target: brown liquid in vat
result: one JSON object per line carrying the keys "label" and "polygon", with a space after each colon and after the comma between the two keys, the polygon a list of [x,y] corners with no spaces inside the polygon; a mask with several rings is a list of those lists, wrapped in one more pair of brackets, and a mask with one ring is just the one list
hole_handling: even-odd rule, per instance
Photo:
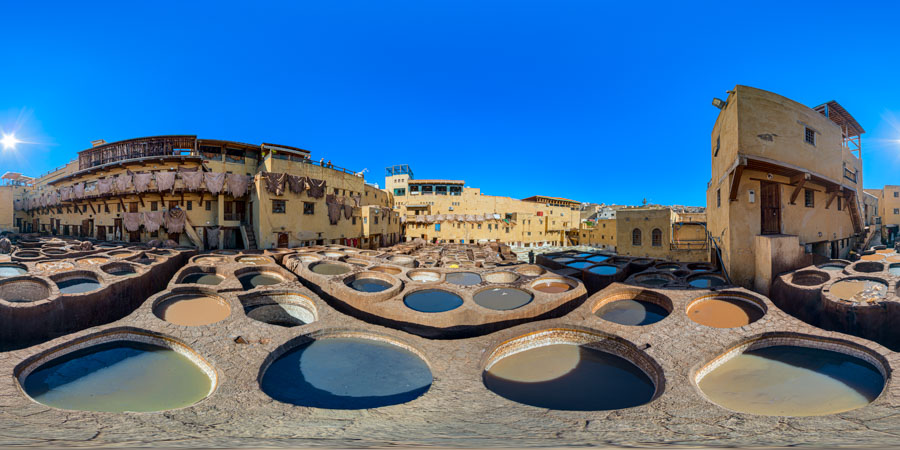
{"label": "brown liquid in vat", "polygon": [[885,257],[885,255],[875,253],[877,254],[865,255],[860,258],[861,260],[870,261],[882,261]]}
{"label": "brown liquid in vat", "polygon": [[886,294],[887,288],[885,284],[869,280],[846,280],[835,283],[830,290],[832,294],[841,299],[849,301],[864,302],[870,302],[882,298]]}
{"label": "brown liquid in vat", "polygon": [[218,299],[203,295],[182,295],[168,299],[157,307],[158,314],[162,319],[174,324],[186,326],[200,326],[218,322],[228,317],[230,313],[229,305]]}
{"label": "brown liquid in vat", "polygon": [[402,270],[398,268],[388,267],[374,267],[370,269],[370,270],[384,273],[392,275],[396,275],[402,272]]}
{"label": "brown liquid in vat", "polygon": [[747,301],[730,298],[711,298],[692,304],[688,310],[688,317],[695,322],[707,326],[717,328],[734,328],[750,324],[763,317],[763,311],[759,308]]}
{"label": "brown liquid in vat", "polygon": [[567,283],[555,281],[548,281],[546,282],[541,282],[537,283],[532,286],[534,290],[545,293],[550,293],[552,294],[565,292],[571,289],[571,288]]}

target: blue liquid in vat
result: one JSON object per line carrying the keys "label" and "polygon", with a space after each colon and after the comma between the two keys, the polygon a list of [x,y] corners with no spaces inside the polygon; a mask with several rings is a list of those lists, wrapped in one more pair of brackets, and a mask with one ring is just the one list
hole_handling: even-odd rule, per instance
{"label": "blue liquid in vat", "polygon": [[690,286],[701,288],[708,288],[712,287],[721,286],[725,284],[725,282],[721,277],[713,276],[702,275],[691,279],[689,282]]}
{"label": "blue liquid in vat", "polygon": [[592,256],[586,259],[589,261],[594,262],[601,262],[605,261],[610,258],[607,256],[599,255],[595,255],[597,256]]}
{"label": "blue liquid in vat", "polygon": [[596,311],[595,315],[604,320],[624,325],[635,326],[642,326],[652,324],[658,322],[666,317],[669,313],[666,309],[654,303],[646,301],[630,299],[624,299],[611,302],[606,304]]}
{"label": "blue liquid in vat", "polygon": [[391,287],[391,284],[383,280],[372,278],[360,278],[354,280],[349,283],[350,287],[360,292],[375,293],[383,291]]}
{"label": "blue liquid in vat", "polygon": [[455,294],[446,291],[434,289],[415,291],[404,298],[404,304],[408,307],[419,312],[434,313],[449,311],[457,308],[463,304],[462,298]]}
{"label": "blue liquid in vat", "polygon": [[619,268],[615,266],[608,266],[602,265],[600,266],[596,266],[588,269],[589,272],[601,275],[612,275],[616,273],[619,269]]}
{"label": "blue liquid in vat", "polygon": [[92,291],[100,288],[100,283],[90,278],[75,278],[57,282],[56,283],[61,294],[83,293]]}
{"label": "blue liquid in vat", "polygon": [[578,262],[573,262],[566,265],[569,267],[574,268],[581,269],[594,265],[594,263],[585,261],[576,261]]}

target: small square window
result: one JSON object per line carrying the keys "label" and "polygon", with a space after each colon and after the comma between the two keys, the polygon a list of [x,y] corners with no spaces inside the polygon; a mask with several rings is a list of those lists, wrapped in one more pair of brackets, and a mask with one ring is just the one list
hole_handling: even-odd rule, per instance
{"label": "small square window", "polygon": [[303,209],[303,214],[306,215],[312,215],[316,212],[314,210],[315,204],[316,203],[310,202],[304,202]]}
{"label": "small square window", "polygon": [[207,211],[211,211],[211,201],[206,201],[205,204],[205,210]]}
{"label": "small square window", "polygon": [[285,200],[272,200],[272,213],[275,214],[284,214],[286,211],[286,204]]}
{"label": "small square window", "polygon": [[815,132],[812,128],[806,127],[805,130],[805,142],[814,146],[816,145],[816,139]]}
{"label": "small square window", "polygon": [[893,193],[893,197],[898,198],[896,197],[900,197],[900,192],[896,191],[894,192]]}
{"label": "small square window", "polygon": [[900,209],[896,208],[893,210],[893,214],[896,215],[900,214]]}
{"label": "small square window", "polygon": [[721,207],[721,194],[720,189],[717,189],[716,194],[716,205],[717,207]]}
{"label": "small square window", "polygon": [[192,210],[192,200],[188,200],[187,203],[187,210]]}
{"label": "small square window", "polygon": [[805,189],[805,206],[811,208],[815,207],[814,206],[814,191],[810,189]]}
{"label": "small square window", "polygon": [[151,211],[157,211],[158,209],[158,204],[156,201],[152,201],[150,205],[151,207]]}

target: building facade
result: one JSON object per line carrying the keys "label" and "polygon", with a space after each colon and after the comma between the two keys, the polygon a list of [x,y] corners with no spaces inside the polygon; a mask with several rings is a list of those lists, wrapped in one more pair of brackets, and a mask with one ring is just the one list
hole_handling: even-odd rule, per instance
{"label": "building facade", "polygon": [[668,207],[623,208],[617,212],[616,218],[617,226],[616,250],[619,255],[648,257],[683,262],[705,262],[709,260],[708,244],[705,215],[701,213],[680,213]]}
{"label": "building facade", "polygon": [[843,107],[833,101],[811,108],[777,94],[746,86],[736,86],[724,102],[719,103],[720,111],[712,130],[710,151],[712,174],[707,191],[708,228],[717,253],[732,282],[766,294],[773,277],[779,273],[807,265],[816,260],[846,257],[864,231],[862,208],[862,166],[860,137],[864,130]]}
{"label": "building facade", "polygon": [[16,231],[37,232],[133,242],[170,239],[179,244],[210,248],[267,248],[336,243],[366,248],[391,245],[400,239],[399,217],[391,211],[392,196],[366,183],[360,174],[311,159],[308,151],[294,147],[271,144],[256,145],[179,135],[141,138],[111,143],[99,142],[95,147],[79,152],[77,159],[38,178],[20,189],[13,199]]}

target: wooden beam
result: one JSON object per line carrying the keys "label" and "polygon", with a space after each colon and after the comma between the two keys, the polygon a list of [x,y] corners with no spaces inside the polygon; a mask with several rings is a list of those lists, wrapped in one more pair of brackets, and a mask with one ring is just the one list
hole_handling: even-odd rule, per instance
{"label": "wooden beam", "polygon": [[141,193],[137,193],[138,198],[140,202],[142,208],[146,206],[145,205]]}
{"label": "wooden beam", "polygon": [[729,201],[736,201],[738,193],[740,182],[742,177],[743,171],[746,165],[746,159],[741,159],[740,163],[735,167],[729,193]]}
{"label": "wooden beam", "polygon": [[795,186],[794,190],[791,195],[790,200],[790,204],[794,205],[797,198],[805,183],[811,178],[811,174],[807,173],[798,174],[790,178],[792,179],[790,184]]}
{"label": "wooden beam", "polygon": [[123,201],[121,197],[118,200],[123,213],[128,212],[127,208],[125,206]]}
{"label": "wooden beam", "polygon": [[94,215],[96,215],[97,214],[95,208],[94,208],[92,203],[90,202],[88,202],[88,204],[90,207]]}
{"label": "wooden beam", "polygon": [[829,192],[828,193],[828,198],[824,209],[828,209],[833,201],[837,196],[839,191],[831,191]]}

